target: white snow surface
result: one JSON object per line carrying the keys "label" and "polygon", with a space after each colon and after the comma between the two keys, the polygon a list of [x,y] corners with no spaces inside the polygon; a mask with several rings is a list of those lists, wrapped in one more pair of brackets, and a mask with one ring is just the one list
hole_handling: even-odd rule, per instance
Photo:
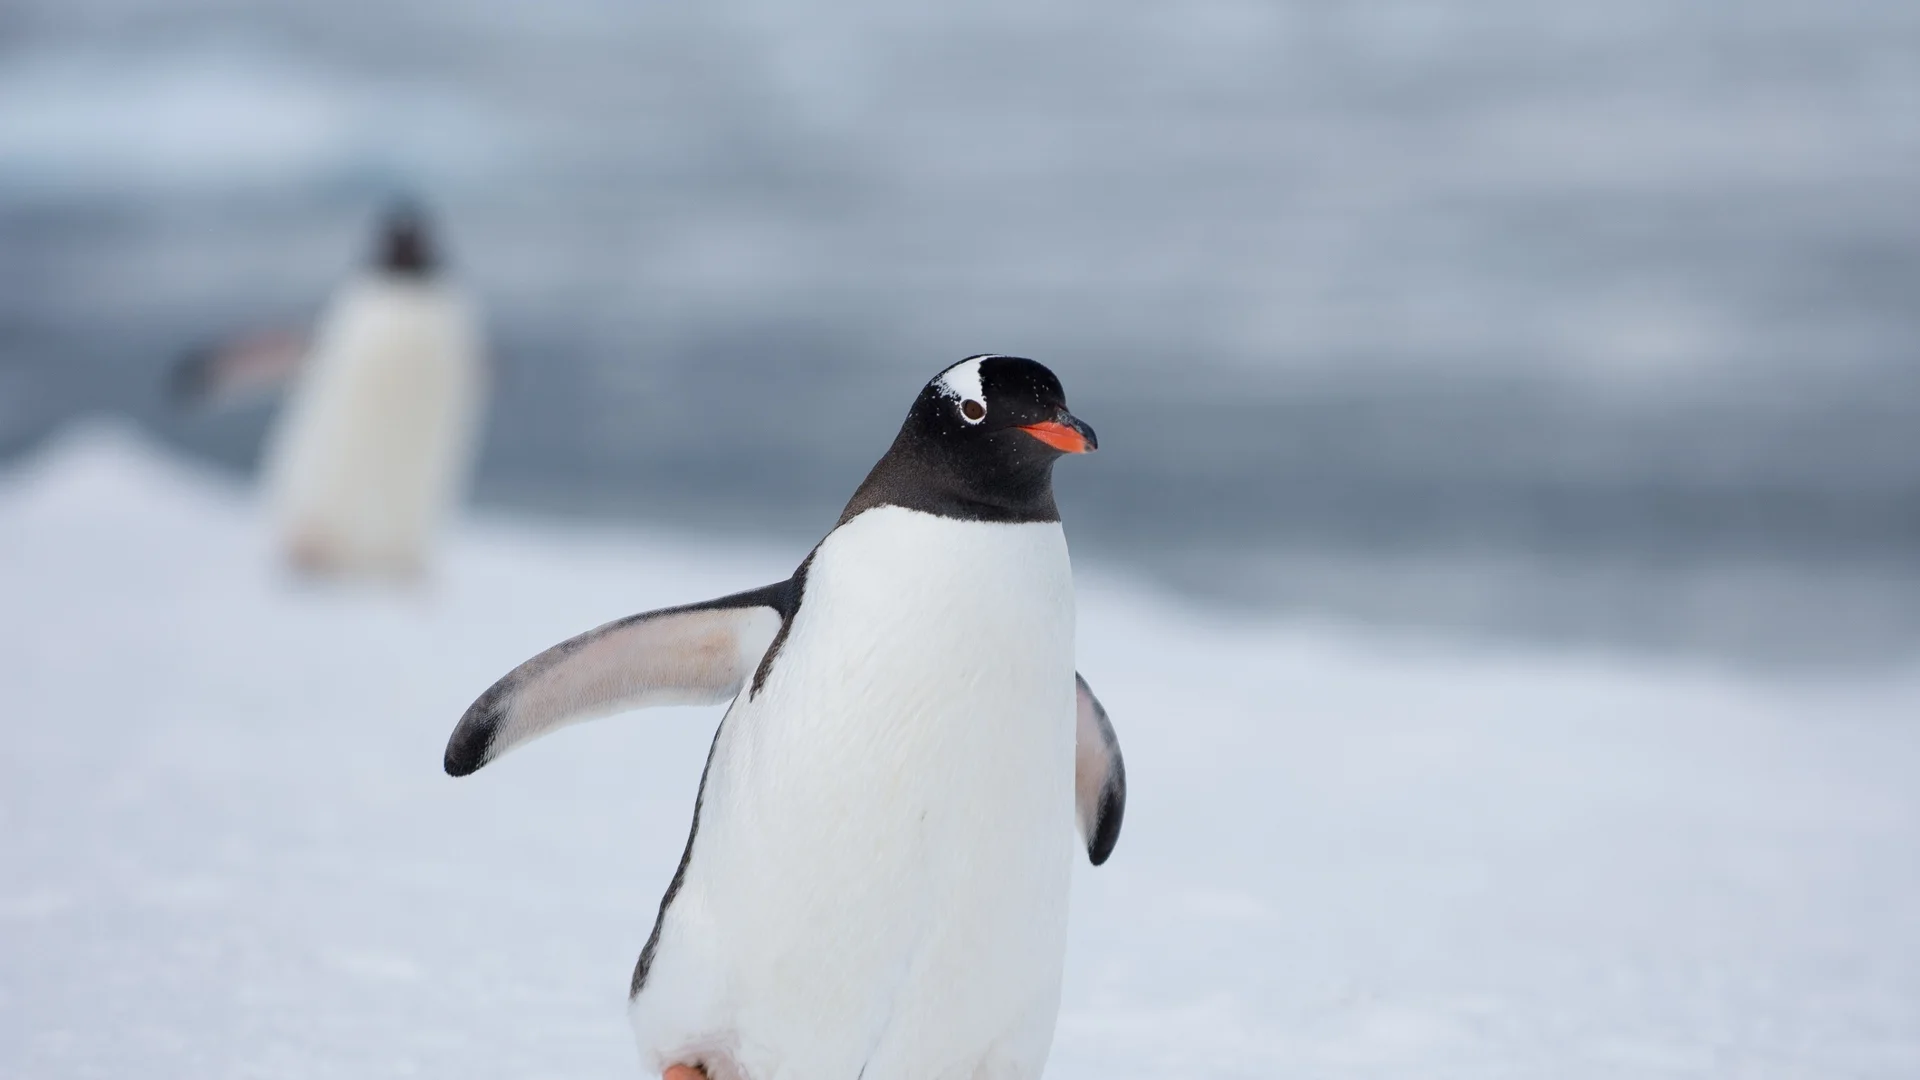
{"label": "white snow surface", "polygon": [[[1920,669],[1806,682],[1621,658],[1488,651],[1212,613],[1082,568],[1079,658],[1119,730],[1131,780],[1125,828],[1111,863],[1077,871],[1065,997],[1050,1078],[1211,1077],[1911,1077],[1920,1074]],[[0,767],[0,1076],[27,1078],[583,1077],[639,1074],[624,1011],[626,982],[680,850],[717,708],[652,710],[557,733],[457,782],[441,774],[442,743],[468,701],[525,656],[614,616],[780,580],[804,553],[649,533],[484,520],[461,525],[434,580],[409,592],[300,586],[274,571],[252,496],[109,426],[74,430],[0,481],[0,690],[6,704]]]}

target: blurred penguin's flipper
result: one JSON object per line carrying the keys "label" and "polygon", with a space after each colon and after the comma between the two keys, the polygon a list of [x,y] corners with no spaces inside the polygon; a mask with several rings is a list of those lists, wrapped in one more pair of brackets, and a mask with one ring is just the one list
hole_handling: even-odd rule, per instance
{"label": "blurred penguin's flipper", "polygon": [[1105,863],[1116,844],[1123,818],[1126,792],[1125,770],[1120,749],[1106,712],[1084,679],[1076,674],[1077,696],[1077,735],[1075,791],[1079,829],[1091,861],[1096,866]]}
{"label": "blurred penguin's flipper", "polygon": [[488,689],[466,712],[449,740],[444,759],[446,772],[456,777],[470,774],[512,748],[560,726],[647,706],[716,704],[732,698],[751,679],[794,608],[796,587],[790,581],[698,604],[635,615],[615,621],[556,645],[520,665]]}
{"label": "blurred penguin's flipper", "polygon": [[247,334],[188,352],[172,369],[169,379],[170,394],[178,404],[194,406],[226,404],[270,394],[290,382],[304,364],[309,344],[305,335],[297,332],[273,331]]}

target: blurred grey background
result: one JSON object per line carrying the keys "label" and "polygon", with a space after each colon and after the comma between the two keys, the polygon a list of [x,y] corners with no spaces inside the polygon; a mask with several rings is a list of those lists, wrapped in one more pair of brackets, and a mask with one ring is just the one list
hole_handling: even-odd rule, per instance
{"label": "blurred grey background", "polygon": [[457,271],[484,299],[500,377],[476,496],[495,510],[606,517],[804,545],[824,531],[925,377],[981,350],[1027,354],[1055,367],[1104,449],[1061,470],[1062,501],[1082,564],[1121,568],[1212,599],[1319,620],[1830,671],[1915,655],[1920,635],[1920,3],[1873,0],[1073,3],[648,5],[624,2],[11,0],[0,8],[0,460],[15,460],[75,415],[122,413],[174,444],[238,470],[250,465],[271,409],[201,416],[173,411],[162,393],[166,369],[183,348],[229,330],[307,320],[364,250],[375,211],[398,191],[433,208]]}

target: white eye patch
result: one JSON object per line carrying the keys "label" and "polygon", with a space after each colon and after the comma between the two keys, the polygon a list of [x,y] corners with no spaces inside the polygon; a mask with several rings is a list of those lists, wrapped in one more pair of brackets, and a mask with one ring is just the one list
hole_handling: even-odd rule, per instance
{"label": "white eye patch", "polygon": [[957,400],[985,401],[979,365],[992,355],[980,355],[963,360],[942,372],[936,379],[935,383],[940,392]]}
{"label": "white eye patch", "polygon": [[982,361],[991,358],[993,354],[984,354],[965,359],[949,368],[936,378],[935,387],[941,393],[957,402],[961,417],[967,424],[978,424],[986,418],[986,411],[980,368]]}

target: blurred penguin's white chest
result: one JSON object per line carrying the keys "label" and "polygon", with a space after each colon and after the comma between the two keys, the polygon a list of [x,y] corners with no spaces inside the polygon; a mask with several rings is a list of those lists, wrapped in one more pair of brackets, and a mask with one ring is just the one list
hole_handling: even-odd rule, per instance
{"label": "blurred penguin's white chest", "polygon": [[884,507],[867,511],[830,535],[811,560],[799,609],[757,695],[737,701],[716,742],[684,886],[665,919],[654,973],[634,1004],[642,1045],[663,1060],[707,1044],[737,1063],[746,1075],[909,1077],[1038,1075],[1057,1009],[1073,843],[1074,617],[1070,564],[1058,523],[987,524]]}
{"label": "blurred penguin's white chest", "polygon": [[341,569],[406,569],[422,561],[433,529],[457,496],[467,470],[485,391],[477,321],[463,298],[450,288],[428,283],[399,283],[375,279],[346,288],[318,329],[313,353],[289,403],[270,452],[269,479],[280,528],[298,558]]}

